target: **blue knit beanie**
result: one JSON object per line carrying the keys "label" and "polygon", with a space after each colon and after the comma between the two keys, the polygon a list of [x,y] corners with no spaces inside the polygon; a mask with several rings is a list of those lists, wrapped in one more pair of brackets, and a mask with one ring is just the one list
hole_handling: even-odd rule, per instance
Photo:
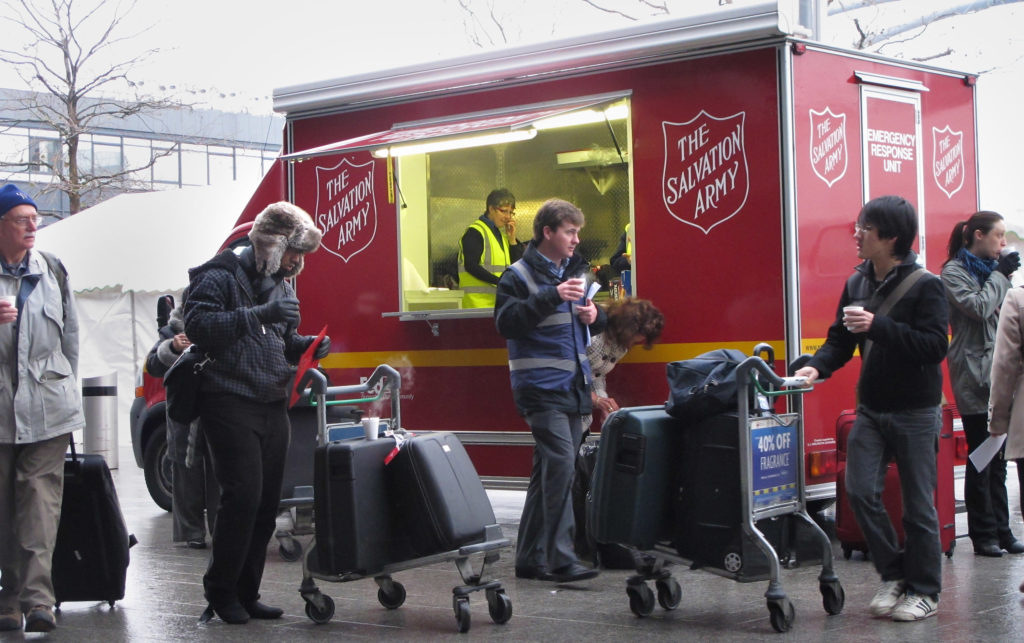
{"label": "blue knit beanie", "polygon": [[38,210],[35,202],[24,192],[14,184],[8,184],[0,188],[0,218],[17,205],[30,205]]}

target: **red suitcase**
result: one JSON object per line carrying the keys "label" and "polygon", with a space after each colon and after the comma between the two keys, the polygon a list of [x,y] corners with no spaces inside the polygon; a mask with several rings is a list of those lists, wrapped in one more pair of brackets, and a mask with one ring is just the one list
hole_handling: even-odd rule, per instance
{"label": "red suitcase", "polygon": [[[952,412],[948,407],[943,407],[937,462],[937,485],[935,499],[938,516],[941,547],[948,557],[952,557],[956,545],[954,484],[953,480],[954,446],[952,423],[953,419]],[[846,459],[846,443],[855,418],[855,410],[845,410],[837,421],[837,447],[838,453],[836,519],[836,532],[845,558],[849,559],[855,549],[867,553],[867,546],[861,531],[855,520],[847,498],[845,483]],[[883,495],[883,502],[896,530],[900,544],[905,538],[902,522],[902,502],[899,479],[896,462],[888,464]]]}

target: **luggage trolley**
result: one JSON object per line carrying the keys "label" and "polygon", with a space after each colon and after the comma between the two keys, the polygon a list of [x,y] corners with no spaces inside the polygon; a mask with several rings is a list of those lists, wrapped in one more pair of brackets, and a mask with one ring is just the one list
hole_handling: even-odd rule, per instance
{"label": "luggage trolley", "polygon": [[[484,525],[484,541],[462,546],[457,549],[381,565],[375,570],[334,573],[322,570],[316,557],[315,534],[302,559],[303,578],[299,591],[306,604],[305,613],[314,623],[324,624],[330,621],[336,611],[333,599],[321,591],[314,579],[336,582],[348,582],[372,576],[378,587],[378,600],[386,609],[396,609],[404,603],[407,594],[404,586],[392,578],[393,573],[441,562],[454,562],[464,584],[452,588],[453,608],[459,632],[464,633],[470,629],[469,594],[485,590],[489,614],[495,624],[505,624],[512,617],[512,602],[499,580],[485,580],[486,567],[500,560],[499,550],[510,546],[510,540],[504,537],[498,524]],[[379,365],[363,384],[328,387],[326,377],[316,369],[309,369],[301,384],[305,395],[312,395],[318,414],[319,446],[330,442],[326,408],[333,404],[354,404],[374,402],[384,397],[384,387],[375,396],[351,400],[327,399],[334,396],[368,393],[384,383],[390,394],[391,410],[389,424],[397,450],[409,435],[401,428],[400,407],[400,374],[388,365]],[[470,557],[482,553],[479,571],[475,572]]]}
{"label": "luggage trolley", "polygon": [[[821,569],[818,579],[824,610],[831,615],[839,614],[844,607],[845,593],[833,569],[831,541],[806,511],[805,478],[800,396],[811,389],[803,388],[804,378],[778,376],[759,355],[766,351],[773,362],[773,350],[769,344],[758,344],[753,355],[737,365],[736,376],[739,385],[738,406],[738,441],[740,489],[742,512],[740,521],[741,539],[761,552],[767,560],[769,584],[765,595],[772,627],[778,632],[790,631],[796,612],[780,581],[780,557],[758,523],[763,526],[774,524],[770,520],[786,517],[792,521],[794,527],[807,526],[813,541],[820,543]],[[627,579],[627,593],[632,611],[638,616],[647,616],[654,610],[655,594],[646,582],[654,579],[657,590],[657,601],[666,610],[676,609],[681,599],[681,587],[667,567],[668,563],[692,564],[693,568],[702,567],[696,561],[682,557],[672,543],[658,541],[652,549],[638,549],[643,557],[636,574]],[[709,571],[744,582],[764,579],[764,575],[746,573],[744,560],[753,550],[726,553],[721,569],[708,567]],[[750,413],[751,388],[766,397],[788,396],[791,402],[791,412],[779,415],[767,411]],[[677,427],[682,432],[690,427]]]}

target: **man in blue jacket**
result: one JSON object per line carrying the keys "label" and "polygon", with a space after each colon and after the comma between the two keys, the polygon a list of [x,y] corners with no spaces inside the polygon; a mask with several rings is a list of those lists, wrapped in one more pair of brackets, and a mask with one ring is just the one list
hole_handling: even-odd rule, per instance
{"label": "man in blue jacket", "polygon": [[585,350],[591,333],[601,333],[607,321],[604,312],[585,296],[590,272],[588,262],[575,252],[584,219],[582,211],[566,201],[551,199],[540,207],[533,223],[534,236],[522,258],[503,273],[497,287],[495,314],[497,330],[507,339],[511,382],[516,406],[529,425],[535,441],[532,470],[519,529],[515,566],[516,577],[567,582],[594,578],[598,571],[582,565],[574,552],[572,533],[574,522],[570,495],[576,457],[582,438],[582,417],[591,412],[591,373]]}
{"label": "man in blue jacket", "polygon": [[[936,458],[941,420],[941,363],[948,349],[948,304],[941,280],[916,263],[917,255],[910,249],[919,229],[913,205],[898,196],[883,196],[866,203],[856,221],[854,237],[861,262],[847,281],[825,343],[805,366],[794,373],[811,381],[829,376],[848,361],[859,347],[863,362],[857,386],[857,416],[848,438],[846,480],[850,504],[883,583],[869,605],[872,615],[900,621],[916,621],[936,614],[941,586],[941,550],[934,496],[937,478]],[[882,501],[888,457],[895,456],[901,483],[906,541],[902,548]],[[848,306],[858,306],[862,309],[843,311]]]}

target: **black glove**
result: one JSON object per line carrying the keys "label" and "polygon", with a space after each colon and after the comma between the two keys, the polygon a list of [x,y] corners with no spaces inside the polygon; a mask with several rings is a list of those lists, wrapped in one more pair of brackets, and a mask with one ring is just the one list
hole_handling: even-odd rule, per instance
{"label": "black glove", "polygon": [[300,320],[299,307],[299,301],[293,297],[288,297],[271,301],[264,304],[257,305],[252,308],[253,312],[262,323],[269,323],[286,322],[290,324],[295,324]]}
{"label": "black glove", "polygon": [[[331,341],[329,336],[325,336],[320,342],[315,351],[313,357],[318,360],[328,356],[330,349],[330,345]],[[315,337],[313,339],[315,342]]]}
{"label": "black glove", "polygon": [[1001,256],[1000,257],[995,269],[1009,278],[1011,274],[1021,267],[1021,261],[1019,252],[1014,251]]}

